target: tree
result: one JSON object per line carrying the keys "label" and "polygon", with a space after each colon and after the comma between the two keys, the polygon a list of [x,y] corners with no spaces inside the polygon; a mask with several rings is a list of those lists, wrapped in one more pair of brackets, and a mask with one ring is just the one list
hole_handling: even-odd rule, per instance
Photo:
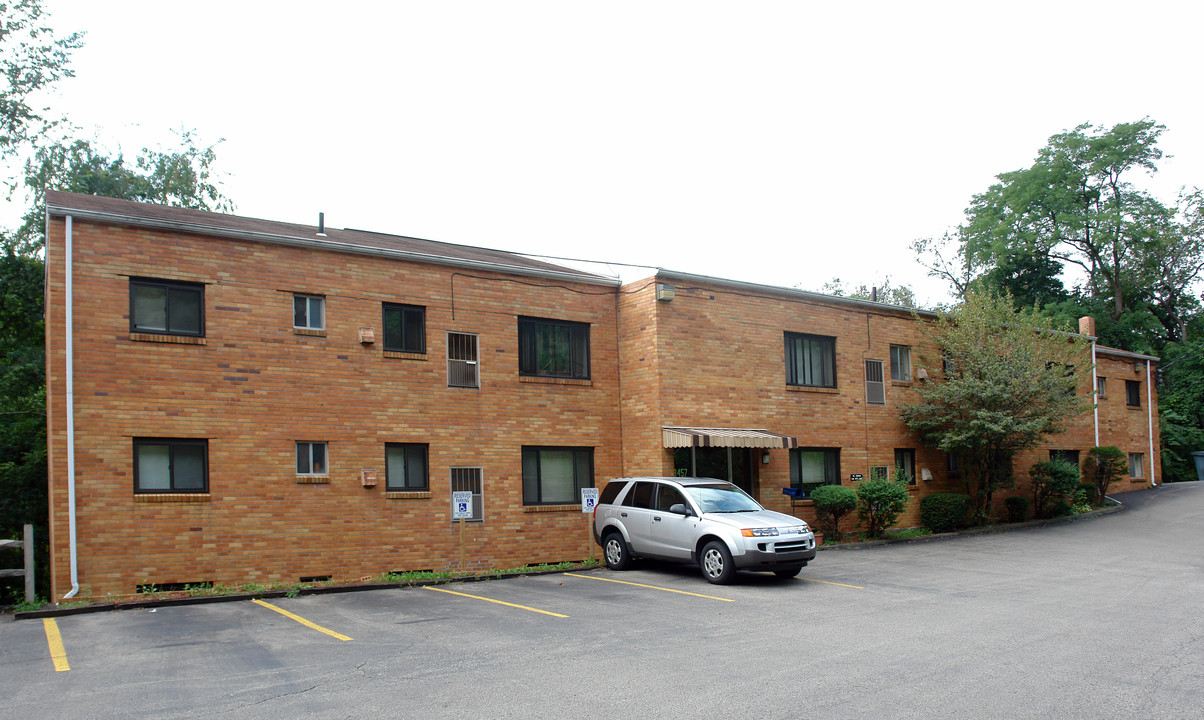
{"label": "tree", "polygon": [[84,33],[77,32],[57,39],[53,30],[45,24],[41,0],[18,0],[10,3],[0,3],[0,159],[12,158],[25,147],[38,144],[46,138],[51,129],[63,121],[50,118],[49,108],[38,108],[33,104],[37,94],[52,88],[60,79],[75,75],[69,66],[71,52],[83,46]]}
{"label": "tree", "polygon": [[1079,373],[1091,368],[1087,341],[1080,336],[1056,330],[1049,321],[1030,308],[1014,312],[1010,296],[970,290],[961,305],[941,315],[927,330],[930,341],[941,349],[941,358],[922,358],[931,380],[917,387],[918,401],[900,408],[900,419],[928,446],[959,455],[974,516],[980,523],[987,520],[995,490],[1011,485],[1011,463],[1016,454],[1039,444],[1046,436],[1063,431],[1065,422],[1088,409],[1088,403],[1076,392]]}
{"label": "tree", "polygon": [[1084,460],[1082,466],[1084,480],[1095,484],[1096,498],[1102,503],[1110,485],[1118,480],[1128,472],[1126,455],[1119,448],[1112,446],[1097,446],[1088,451],[1087,456]]}
{"label": "tree", "polygon": [[893,286],[888,274],[881,284],[872,288],[862,284],[847,292],[840,278],[835,278],[822,287],[821,292],[839,297],[846,297],[877,302],[911,308],[919,307],[914,291],[907,285]]}
{"label": "tree", "polygon": [[842,533],[839,528],[840,520],[848,514],[857,509],[858,502],[857,493],[851,488],[840,485],[822,485],[811,492],[811,496],[817,516],[820,520],[821,526],[832,535],[835,542],[840,542],[842,538]]}

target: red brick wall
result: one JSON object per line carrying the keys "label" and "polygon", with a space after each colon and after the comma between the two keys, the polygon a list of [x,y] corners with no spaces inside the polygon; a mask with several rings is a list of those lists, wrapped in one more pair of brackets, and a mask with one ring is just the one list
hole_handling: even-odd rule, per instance
{"label": "red brick wall", "polygon": [[[475,567],[506,567],[589,556],[587,522],[576,505],[560,511],[523,509],[521,482],[522,445],[593,446],[598,484],[621,473],[618,356],[614,289],[523,277],[520,286],[504,275],[256,243],[153,231],[78,221],[74,223],[76,461],[80,583],[91,596],[131,593],[139,583],[296,581],[303,576],[361,577],[387,571],[452,567],[459,561],[459,532],[450,520],[450,467],[483,467],[485,522],[467,525],[467,558]],[[54,596],[70,589],[67,542],[64,319],[64,221],[52,218],[48,248],[48,351]],[[130,275],[205,282],[205,344],[150,342],[131,339],[128,311]],[[585,383],[520,382],[517,355],[518,314],[590,323],[591,379]],[[208,438],[209,494],[205,498],[133,494],[133,437]],[[429,443],[429,497],[386,497],[384,460],[385,442]],[[427,353],[415,359],[383,357],[382,301],[425,305]],[[481,389],[446,387],[446,331],[479,333]],[[291,314],[294,291],[326,296],[326,337],[294,334]],[[304,485],[295,474],[294,442],[329,442],[329,483]],[[360,326],[376,328],[376,344],[359,344]],[[377,487],[361,487],[361,468],[376,470]]]}

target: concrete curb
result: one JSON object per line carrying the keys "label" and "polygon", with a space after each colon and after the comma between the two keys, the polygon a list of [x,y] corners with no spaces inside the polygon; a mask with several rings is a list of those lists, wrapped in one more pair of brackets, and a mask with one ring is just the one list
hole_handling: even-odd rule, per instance
{"label": "concrete curb", "polygon": [[823,544],[816,550],[855,550],[899,544],[950,540],[970,536],[987,535],[1026,529],[1071,523],[1084,520],[1089,520],[1123,511],[1126,507],[1118,501],[1116,505],[1077,515],[982,527],[974,528],[948,533],[942,533],[908,538],[884,539],[852,543]]}
{"label": "concrete curb", "polygon": [[64,608],[46,608],[12,613],[14,620],[45,618],[103,612],[214,603],[247,601],[255,599],[261,599],[330,594],[480,582],[529,576],[536,576],[595,570],[602,566],[583,566],[573,568],[519,572],[496,573],[426,580],[320,586],[294,589],[277,589],[254,593],[241,593],[226,595],[201,595],[179,598],[168,598],[100,603]]}

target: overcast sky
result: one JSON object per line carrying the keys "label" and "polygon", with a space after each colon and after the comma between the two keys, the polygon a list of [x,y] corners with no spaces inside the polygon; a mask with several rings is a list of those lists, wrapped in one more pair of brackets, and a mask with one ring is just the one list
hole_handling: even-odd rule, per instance
{"label": "overcast sky", "polygon": [[[815,290],[836,276],[851,284],[907,283],[928,303],[946,299],[944,286],[927,279],[907,247],[914,238],[936,236],[958,223],[970,199],[1002,172],[1028,166],[1049,136],[1084,122],[1107,126],[1148,116],[1168,126],[1161,147],[1170,154],[1152,188],[1168,202],[1178,187],[1204,185],[1204,102],[1201,98],[1199,48],[1204,2],[819,3],[805,2],[327,2],[44,0],[55,27],[89,34],[53,104],[106,145],[133,155],[144,145],[173,143],[172,129],[194,128],[205,141],[217,141],[225,192],[244,216],[316,224],[319,210],[330,227],[357,228],[528,253],[622,262]],[[625,269],[627,280],[650,273]]]}

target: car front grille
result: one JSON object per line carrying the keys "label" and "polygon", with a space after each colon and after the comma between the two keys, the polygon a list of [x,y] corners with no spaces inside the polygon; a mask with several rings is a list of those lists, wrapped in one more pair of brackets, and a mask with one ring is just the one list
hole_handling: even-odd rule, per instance
{"label": "car front grille", "polygon": [[794,541],[788,541],[775,543],[774,550],[777,553],[787,553],[810,549],[811,545],[811,541],[806,539],[802,539]]}

